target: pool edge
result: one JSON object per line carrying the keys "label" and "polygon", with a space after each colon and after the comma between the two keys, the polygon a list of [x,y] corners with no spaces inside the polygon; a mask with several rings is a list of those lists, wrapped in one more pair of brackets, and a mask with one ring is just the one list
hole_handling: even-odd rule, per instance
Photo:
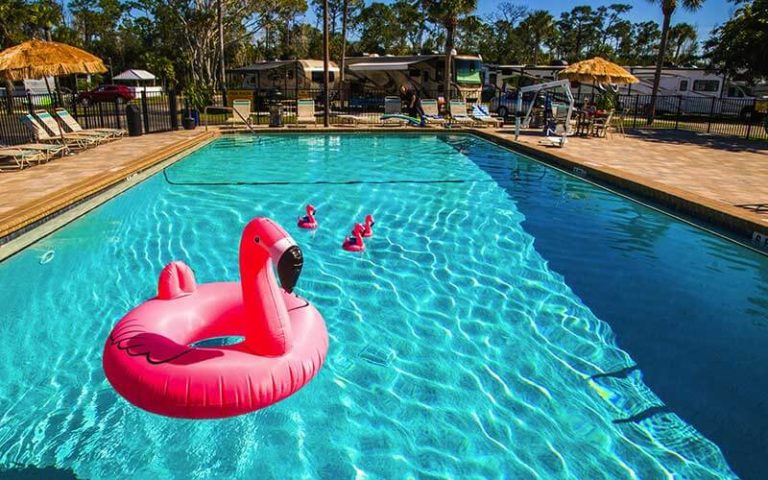
{"label": "pool edge", "polygon": [[616,187],[642,199],[651,201],[674,213],[678,213],[750,239],[757,233],[768,236],[768,221],[725,203],[655,181],[648,178],[610,167],[589,165],[570,156],[565,152],[553,152],[509,139],[488,131],[473,129],[471,133],[485,140],[526,155],[536,160],[589,180],[595,181],[602,185]]}
{"label": "pool edge", "polygon": [[206,145],[221,135],[215,131],[209,131],[154,152],[117,171],[96,175],[77,184],[68,186],[50,195],[44,205],[25,205],[4,225],[0,225],[0,263],[32,244],[54,232],[160,171],[167,166],[183,158],[190,153]]}

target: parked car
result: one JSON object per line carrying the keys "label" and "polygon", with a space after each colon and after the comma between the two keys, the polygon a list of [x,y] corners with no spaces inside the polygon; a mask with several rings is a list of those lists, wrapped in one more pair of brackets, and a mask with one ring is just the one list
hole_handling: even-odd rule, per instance
{"label": "parked car", "polygon": [[79,98],[79,102],[85,105],[103,102],[109,102],[126,103],[135,98],[133,91],[124,85],[103,85],[89,91],[80,93]]}

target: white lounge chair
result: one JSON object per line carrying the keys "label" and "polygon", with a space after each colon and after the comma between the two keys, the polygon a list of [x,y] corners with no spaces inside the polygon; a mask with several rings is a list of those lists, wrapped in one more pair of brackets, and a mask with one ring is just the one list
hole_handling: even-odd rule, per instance
{"label": "white lounge chair", "polygon": [[251,110],[251,100],[237,99],[232,102],[233,116],[227,119],[227,123],[234,126],[250,125],[252,113]]}
{"label": "white lounge chair", "polygon": [[58,144],[32,143],[24,143],[26,144],[8,145],[0,144],[0,148],[23,149],[21,150],[36,151],[41,153],[45,156],[44,160],[47,161],[57,155],[63,156],[69,154],[69,149],[66,145]]}
{"label": "white lounge chair", "polygon": [[296,122],[299,124],[316,124],[317,120],[315,114],[315,104],[314,100],[309,99],[305,100],[297,100],[297,117]]}
{"label": "white lounge chair", "polygon": [[475,120],[470,117],[467,113],[467,106],[465,100],[453,100],[449,102],[450,123],[456,123],[466,125],[474,125]]}
{"label": "white lounge chair", "polygon": [[[18,148],[20,147],[0,147],[0,158],[9,158],[13,160],[15,164],[15,169],[23,169],[26,165],[30,165],[30,162],[38,162],[45,160],[46,156],[41,152],[33,150]],[[0,162],[0,172],[8,169]]]}
{"label": "white lounge chair", "polygon": [[75,133],[80,133],[80,132],[88,134],[101,135],[106,138],[113,139],[120,138],[125,134],[125,130],[108,128],[92,128],[84,129],[70,113],[65,108],[57,108],[54,113],[70,132]]}
{"label": "white lounge chair", "polygon": [[94,146],[98,143],[97,139],[91,136],[85,136],[77,134],[63,134],[55,136],[49,133],[47,129],[31,114],[26,114],[21,117],[21,121],[27,128],[36,142],[49,143],[55,143],[67,146],[72,149],[83,149]]}
{"label": "white lounge chair", "polygon": [[428,124],[445,124],[446,119],[442,117],[439,113],[438,103],[436,99],[425,99],[421,101],[422,108],[425,115],[425,119]]}
{"label": "white lounge chair", "polygon": [[488,125],[496,127],[502,126],[503,122],[500,118],[491,116],[487,108],[484,105],[476,104],[473,107],[472,116],[476,121],[483,125]]}
{"label": "white lounge chair", "polygon": [[95,144],[99,144],[108,140],[107,136],[102,134],[82,132],[65,132],[55,118],[48,112],[44,110],[35,110],[34,115],[38,120],[51,134],[56,135],[73,138],[80,137],[92,139]]}

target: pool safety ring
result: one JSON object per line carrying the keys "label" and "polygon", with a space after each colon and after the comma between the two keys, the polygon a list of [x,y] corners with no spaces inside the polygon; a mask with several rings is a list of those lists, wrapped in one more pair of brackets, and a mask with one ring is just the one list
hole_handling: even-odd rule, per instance
{"label": "pool safety ring", "polygon": [[[172,417],[199,419],[228,417],[248,413],[273,404],[291,395],[308,383],[321,368],[327,353],[328,336],[322,316],[308,301],[292,293],[303,264],[301,250],[283,228],[268,218],[256,218],[245,227],[240,244],[240,282],[197,284],[192,270],[182,262],[174,262],[166,266],[160,275],[157,296],[131,310],[117,323],[106,342],[103,355],[103,367],[107,378],[117,392],[134,405],[151,412]],[[282,288],[278,286],[272,267],[276,266]],[[241,342],[217,341],[240,336]]]}

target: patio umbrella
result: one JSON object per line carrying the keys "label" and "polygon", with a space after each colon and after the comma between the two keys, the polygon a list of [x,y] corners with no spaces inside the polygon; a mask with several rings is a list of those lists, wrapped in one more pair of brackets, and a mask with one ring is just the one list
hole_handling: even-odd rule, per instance
{"label": "patio umbrella", "polygon": [[621,84],[631,84],[639,81],[636,77],[622,67],[612,62],[606,60],[600,57],[596,57],[591,59],[575,63],[567,67],[559,73],[559,78],[584,83]]}
{"label": "patio umbrella", "polygon": [[39,40],[30,40],[0,52],[0,78],[15,80],[47,78],[49,76],[57,76],[75,74],[89,74],[106,72],[107,70],[101,59],[85,51],[66,44]]}

